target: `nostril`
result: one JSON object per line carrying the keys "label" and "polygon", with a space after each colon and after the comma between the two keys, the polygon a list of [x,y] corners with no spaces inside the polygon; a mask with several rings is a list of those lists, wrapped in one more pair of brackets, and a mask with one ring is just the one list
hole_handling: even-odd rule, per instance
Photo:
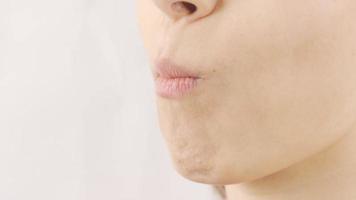
{"label": "nostril", "polygon": [[177,1],[172,4],[172,9],[177,12],[180,13],[185,13],[190,14],[194,13],[197,9],[197,8],[194,4],[184,1]]}

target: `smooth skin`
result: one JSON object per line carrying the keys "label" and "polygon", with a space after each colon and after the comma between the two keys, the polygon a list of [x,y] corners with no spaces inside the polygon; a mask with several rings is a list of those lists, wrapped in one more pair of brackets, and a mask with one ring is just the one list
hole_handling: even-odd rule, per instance
{"label": "smooth skin", "polygon": [[199,73],[204,78],[193,92],[178,100],[167,99],[157,96],[157,104],[160,127],[176,170],[183,176],[192,181],[214,185],[226,185],[227,200],[356,200],[356,125],[356,1],[350,0],[185,0],[196,7],[195,12],[171,6],[178,0],[137,0],[137,17],[145,48],[151,63],[152,71],[154,61],[158,58],[168,58],[179,64]]}

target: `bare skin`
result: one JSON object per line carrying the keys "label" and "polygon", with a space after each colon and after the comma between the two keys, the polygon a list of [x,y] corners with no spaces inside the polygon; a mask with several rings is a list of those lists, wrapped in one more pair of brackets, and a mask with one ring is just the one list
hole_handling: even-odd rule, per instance
{"label": "bare skin", "polygon": [[229,0],[187,0],[191,7],[172,6],[177,0],[137,0],[137,16],[142,37],[153,71],[156,58],[167,58],[199,74],[205,78],[192,93],[178,100],[173,100],[157,96],[157,106],[161,131],[170,153],[176,170],[184,177],[192,181],[214,185],[225,185],[228,200],[319,200],[345,200],[356,199],[356,127],[356,2],[352,0],[270,0],[266,1],[256,0],[243,1]]}
{"label": "bare skin", "polygon": [[298,200],[302,199],[311,200],[347,200],[356,199],[356,192],[355,188],[356,184],[356,139],[354,127],[353,130],[334,144],[320,152],[310,157],[303,161],[278,172],[256,180],[246,183],[225,186],[227,198],[229,200]]}

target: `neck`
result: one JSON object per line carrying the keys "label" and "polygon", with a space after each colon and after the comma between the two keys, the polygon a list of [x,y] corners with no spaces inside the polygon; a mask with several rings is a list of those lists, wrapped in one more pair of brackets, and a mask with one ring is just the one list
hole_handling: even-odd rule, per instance
{"label": "neck", "polygon": [[292,166],[273,174],[254,181],[233,185],[227,185],[226,190],[227,200],[301,200],[314,200],[318,199],[329,200],[343,200],[356,199],[356,192],[355,188],[356,184],[356,130],[353,130],[323,151],[308,158]]}

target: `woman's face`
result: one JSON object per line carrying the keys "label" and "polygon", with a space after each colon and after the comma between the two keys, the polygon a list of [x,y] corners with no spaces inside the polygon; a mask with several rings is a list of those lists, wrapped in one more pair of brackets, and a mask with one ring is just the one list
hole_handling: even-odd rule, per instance
{"label": "woman's face", "polygon": [[160,126],[176,168],[181,175],[193,181],[212,184],[229,184],[250,181],[270,174],[287,167],[325,149],[350,130],[356,119],[356,2],[352,0],[247,0],[186,0],[197,7],[197,11],[191,15],[177,13],[169,9],[174,0],[137,0],[139,25],[145,46],[154,70],[153,61],[158,57],[165,57],[198,73],[204,75],[205,79],[189,94],[177,99],[173,99],[157,96],[157,102]]}

